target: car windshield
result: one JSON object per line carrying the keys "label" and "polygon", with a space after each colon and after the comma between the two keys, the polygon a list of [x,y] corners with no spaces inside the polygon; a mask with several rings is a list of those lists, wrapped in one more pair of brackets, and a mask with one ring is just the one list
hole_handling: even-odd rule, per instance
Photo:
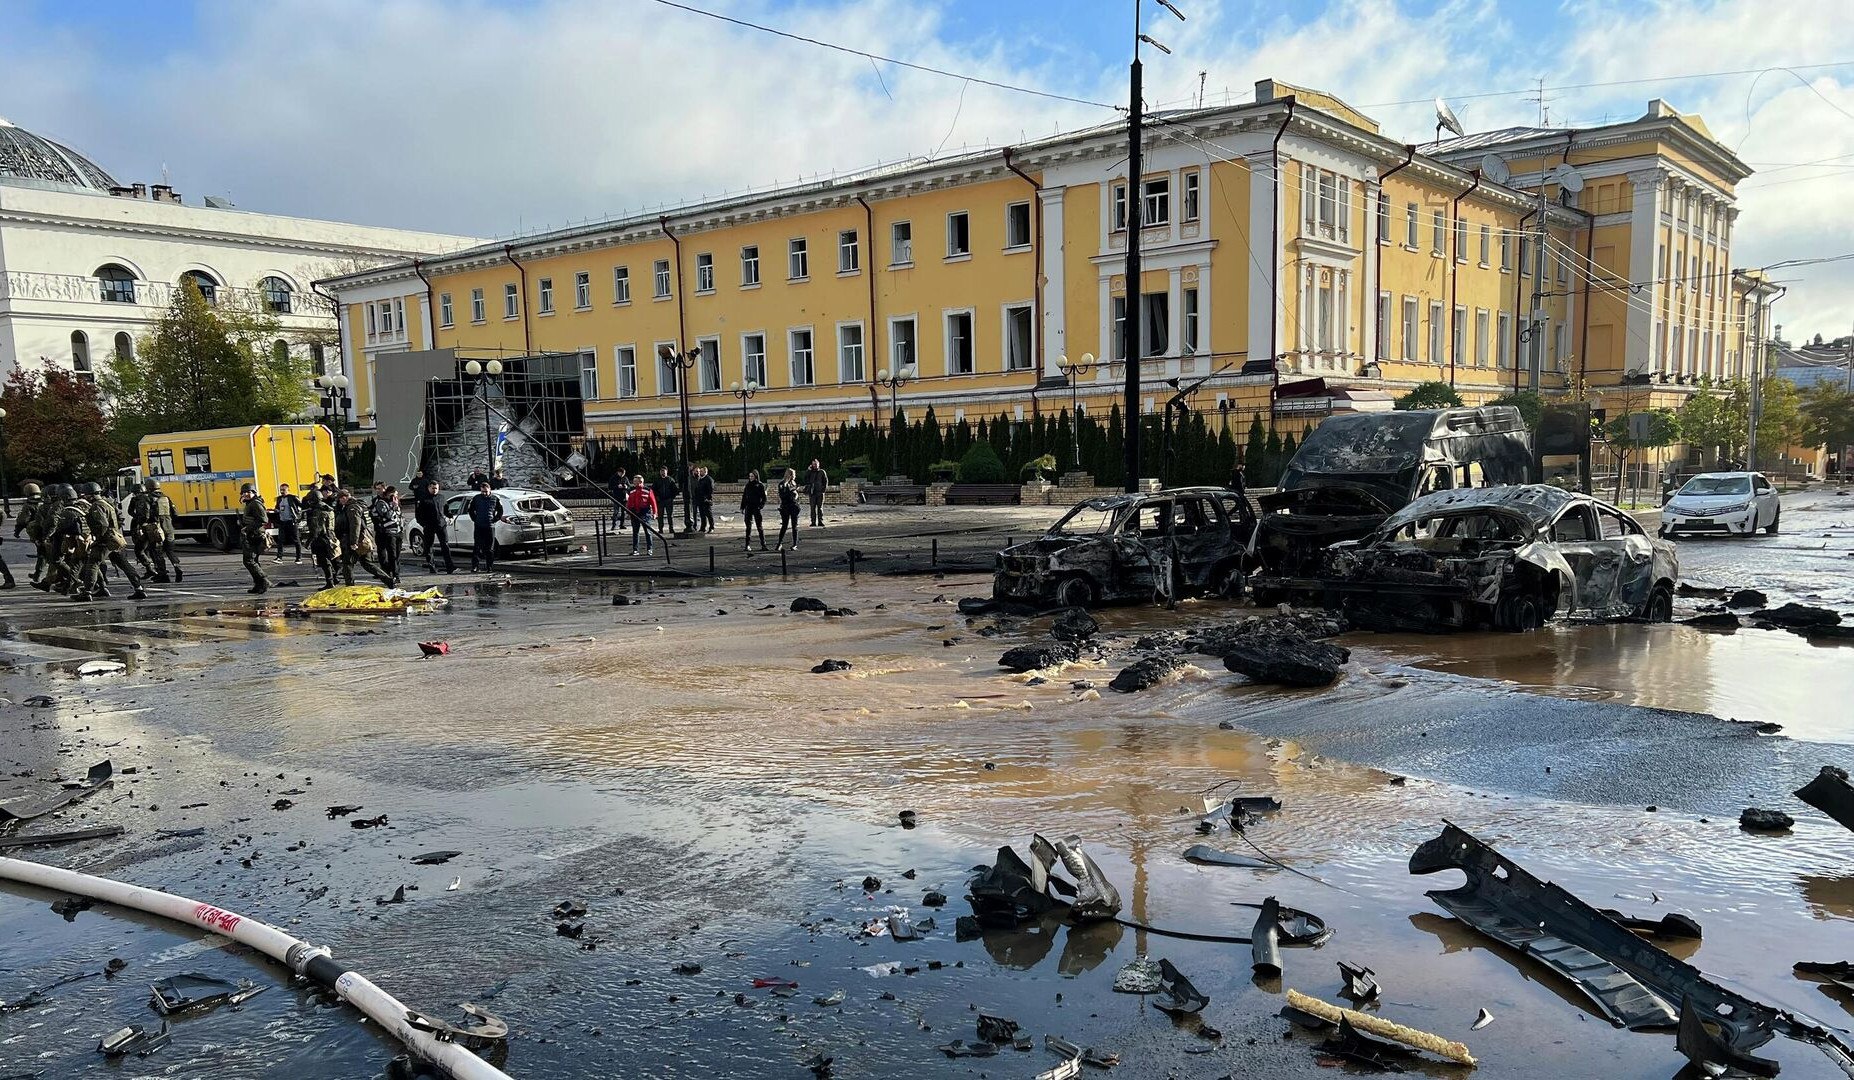
{"label": "car windshield", "polygon": [[1485,509],[1473,510],[1406,519],[1385,535],[1391,540],[1476,540],[1518,542],[1525,538],[1526,525],[1521,519],[1511,514]]}
{"label": "car windshield", "polygon": [[1084,505],[1077,507],[1051,527],[1049,535],[1092,536],[1109,534],[1113,532],[1120,515],[1118,509],[1098,509]]}
{"label": "car windshield", "polygon": [[1689,481],[1679,490],[1678,494],[1700,496],[1749,494],[1751,490],[1750,478],[1745,476],[1698,476]]}

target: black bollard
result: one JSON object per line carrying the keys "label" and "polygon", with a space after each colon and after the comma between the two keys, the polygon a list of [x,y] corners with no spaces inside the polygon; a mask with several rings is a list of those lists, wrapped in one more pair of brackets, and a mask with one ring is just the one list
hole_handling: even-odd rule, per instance
{"label": "black bollard", "polygon": [[938,542],[937,537],[932,539],[931,544],[931,565],[937,566],[938,552]]}
{"label": "black bollard", "polygon": [[716,571],[716,565],[715,561],[716,555],[716,551],[714,546],[710,544],[709,551],[709,572],[712,577]]}
{"label": "black bollard", "polygon": [[782,576],[788,575],[787,556],[787,549],[782,547],[779,549],[781,557],[781,570]]}
{"label": "black bollard", "polygon": [[849,573],[853,576],[856,571],[857,553],[853,548],[848,554]]}

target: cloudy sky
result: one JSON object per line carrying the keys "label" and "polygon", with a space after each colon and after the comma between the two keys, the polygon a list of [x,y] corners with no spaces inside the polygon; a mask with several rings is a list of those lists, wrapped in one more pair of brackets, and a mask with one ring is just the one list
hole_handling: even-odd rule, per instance
{"label": "cloudy sky", "polygon": [[[85,151],[122,180],[169,178],[190,200],[217,193],[251,209],[497,237],[936,152],[1007,143],[1115,119],[1111,108],[985,87],[769,36],[649,0],[174,0],[161,4],[72,4],[59,0],[8,0],[0,29],[0,116]],[[1447,96],[1470,130],[1539,121],[1535,89],[1542,78],[1552,125],[1634,118],[1657,96],[1698,114],[1759,173],[1742,185],[1734,261],[1744,267],[1854,252],[1854,25],[1843,0],[1756,4],[1733,0],[1295,0],[1280,6],[1177,0],[1190,19],[1183,24],[1145,0],[1149,29],[1174,51],[1147,59],[1148,104],[1244,98],[1263,76],[1328,89],[1374,115],[1400,140],[1429,138],[1432,96]],[[690,0],[693,5],[894,58],[1092,102],[1123,102],[1133,0]],[[1789,338],[1854,331],[1854,262],[1777,272],[1792,290],[1776,310]]]}

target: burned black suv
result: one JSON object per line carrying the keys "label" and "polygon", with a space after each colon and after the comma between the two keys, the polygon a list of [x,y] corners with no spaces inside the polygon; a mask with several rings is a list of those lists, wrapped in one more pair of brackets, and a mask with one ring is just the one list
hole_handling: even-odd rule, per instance
{"label": "burned black suv", "polygon": [[1292,575],[1315,571],[1325,548],[1336,542],[1361,538],[1414,499],[1434,491],[1529,482],[1533,461],[1530,436],[1517,409],[1509,406],[1362,413],[1330,417],[1311,430],[1284,471],[1277,491],[1258,497],[1261,509],[1251,557],[1266,573]]}
{"label": "burned black suv", "polygon": [[1099,498],[1079,503],[1038,539],[1003,550],[999,556],[994,581],[995,599],[1062,606],[1086,606],[1109,601],[1165,599],[1192,593],[1240,597],[1247,568],[1245,552],[1255,521],[1247,500],[1228,489],[1193,487]]}

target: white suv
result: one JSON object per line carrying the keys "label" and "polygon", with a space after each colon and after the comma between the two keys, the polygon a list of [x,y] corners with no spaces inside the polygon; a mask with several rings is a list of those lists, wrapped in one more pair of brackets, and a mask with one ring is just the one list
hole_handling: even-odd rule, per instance
{"label": "white suv", "polygon": [[1685,532],[1713,532],[1731,535],[1749,535],[1762,528],[1768,535],[1778,532],[1780,515],[1779,495],[1764,474],[1751,472],[1722,472],[1696,475],[1674,493],[1662,510],[1660,533],[1663,537]]}

